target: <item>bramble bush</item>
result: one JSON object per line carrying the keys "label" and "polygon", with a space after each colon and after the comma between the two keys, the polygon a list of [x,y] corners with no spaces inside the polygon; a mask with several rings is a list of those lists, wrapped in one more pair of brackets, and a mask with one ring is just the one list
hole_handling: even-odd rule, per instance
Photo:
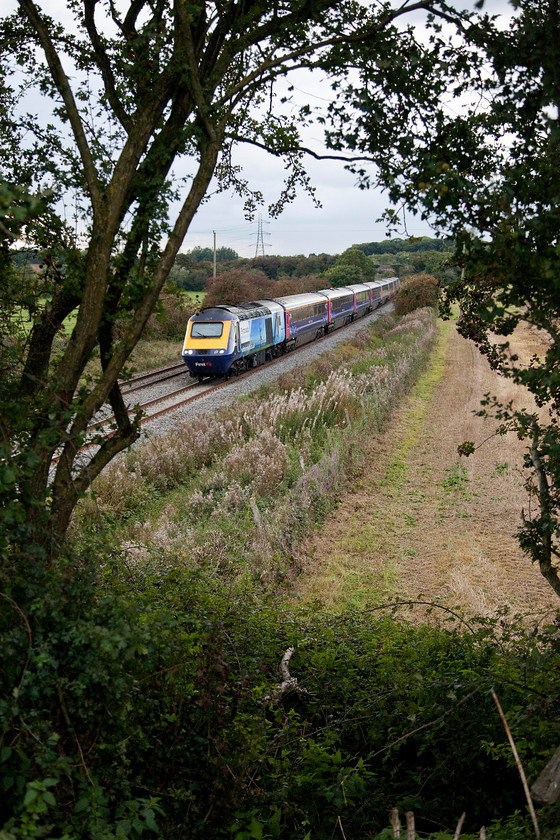
{"label": "bramble bush", "polygon": [[143,335],[143,339],[154,340],[166,339],[172,341],[182,341],[184,337],[188,320],[200,307],[200,304],[193,303],[189,297],[176,288],[173,284],[169,282],[165,292],[159,298],[155,312],[149,318]]}

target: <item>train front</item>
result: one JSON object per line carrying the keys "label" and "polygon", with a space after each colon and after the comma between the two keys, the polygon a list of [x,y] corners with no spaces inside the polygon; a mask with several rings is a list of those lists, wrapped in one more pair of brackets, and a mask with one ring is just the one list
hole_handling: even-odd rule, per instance
{"label": "train front", "polygon": [[192,376],[199,378],[225,375],[231,365],[240,354],[235,340],[236,332],[235,328],[236,316],[223,308],[217,307],[208,309],[204,309],[190,318],[188,322],[182,354],[183,359]]}

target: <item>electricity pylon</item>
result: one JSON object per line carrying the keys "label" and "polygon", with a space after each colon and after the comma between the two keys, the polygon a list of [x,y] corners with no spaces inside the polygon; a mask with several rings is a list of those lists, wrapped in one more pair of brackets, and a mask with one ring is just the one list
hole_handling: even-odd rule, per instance
{"label": "electricity pylon", "polygon": [[[263,225],[262,214],[259,214],[258,219],[257,237],[256,242],[255,257],[260,256],[258,255],[265,256],[264,243],[264,238]],[[267,237],[271,234],[266,233]],[[268,224],[270,222],[265,222]]]}

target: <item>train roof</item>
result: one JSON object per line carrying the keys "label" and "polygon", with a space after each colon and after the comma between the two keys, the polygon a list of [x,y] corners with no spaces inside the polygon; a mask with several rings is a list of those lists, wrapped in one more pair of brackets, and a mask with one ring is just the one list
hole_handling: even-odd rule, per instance
{"label": "train roof", "polygon": [[263,317],[271,314],[271,310],[260,301],[252,301],[250,302],[242,302],[235,305],[220,305],[203,309],[192,318],[196,320],[231,320],[231,318],[225,318],[225,312],[239,320],[245,320],[257,317]]}
{"label": "train roof", "polygon": [[325,303],[325,299],[324,296],[312,292],[308,293],[304,293],[271,299],[275,302],[280,304],[287,309],[297,308],[303,306],[320,303]]}
{"label": "train roof", "polygon": [[353,292],[368,291],[369,293],[369,287],[364,283],[359,283],[357,284],[352,284],[347,287],[349,289]]}
{"label": "train roof", "polygon": [[329,288],[318,290],[317,293],[326,296],[330,300],[335,300],[341,298],[345,296],[353,296],[353,290],[348,287],[339,287],[335,288]]}
{"label": "train roof", "polygon": [[237,303],[236,305],[218,305],[203,309],[189,319],[194,321],[213,320],[231,320],[235,319],[244,320],[266,316],[278,311],[278,307],[289,310],[308,305],[324,303],[325,299],[335,300],[349,294],[353,294],[360,291],[369,290],[371,286],[384,286],[391,282],[398,281],[398,276],[394,275],[390,277],[358,284],[353,284],[343,287],[322,289],[317,292],[304,293],[276,298]]}
{"label": "train roof", "polygon": [[284,312],[283,307],[279,303],[272,299],[265,299],[256,301],[256,303],[260,304],[268,308],[272,313],[277,312]]}

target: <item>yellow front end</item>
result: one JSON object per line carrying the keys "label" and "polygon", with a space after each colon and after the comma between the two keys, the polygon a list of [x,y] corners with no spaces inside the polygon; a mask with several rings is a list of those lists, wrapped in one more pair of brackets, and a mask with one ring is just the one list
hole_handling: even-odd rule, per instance
{"label": "yellow front end", "polygon": [[231,321],[218,322],[222,328],[220,336],[192,336],[193,328],[196,331],[201,329],[201,325],[205,322],[188,322],[183,351],[188,350],[205,350],[227,350],[232,323]]}
{"label": "yellow front end", "polygon": [[182,354],[183,359],[191,374],[197,378],[220,376],[228,373],[230,367],[234,360],[234,345],[232,332],[232,320],[196,320],[196,318],[188,323]]}

